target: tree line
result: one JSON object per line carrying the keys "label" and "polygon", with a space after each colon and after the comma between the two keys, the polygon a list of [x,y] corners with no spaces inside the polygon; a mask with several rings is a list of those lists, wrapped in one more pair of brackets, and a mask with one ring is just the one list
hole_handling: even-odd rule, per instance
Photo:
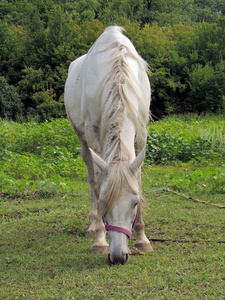
{"label": "tree line", "polygon": [[192,112],[200,114],[204,112],[225,113],[225,66],[224,62],[225,54],[225,0],[75,0],[67,0],[63,1],[55,0],[2,0],[0,6],[0,117],[20,121],[34,120],[41,121],[65,116],[63,100],[64,85],[66,79],[69,62],[86,53],[97,38],[107,26],[115,24],[122,26],[127,30],[127,34],[139,53],[149,64],[150,70],[148,75],[151,83],[152,91],[152,114],[159,118],[167,114]]}

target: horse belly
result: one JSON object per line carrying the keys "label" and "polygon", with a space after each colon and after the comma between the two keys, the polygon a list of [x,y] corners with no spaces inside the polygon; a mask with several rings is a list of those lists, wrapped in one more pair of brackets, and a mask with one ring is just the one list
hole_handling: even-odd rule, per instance
{"label": "horse belly", "polygon": [[65,86],[64,98],[64,102],[67,114],[73,126],[78,127],[80,127],[84,125],[84,120],[83,120],[81,112],[82,108],[82,92],[81,75],[82,65],[86,55],[83,55],[71,63],[69,69],[68,75]]}

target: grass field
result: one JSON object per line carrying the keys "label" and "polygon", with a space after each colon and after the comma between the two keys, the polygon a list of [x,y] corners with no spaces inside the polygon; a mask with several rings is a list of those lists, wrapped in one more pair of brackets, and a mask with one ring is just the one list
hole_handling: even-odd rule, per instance
{"label": "grass field", "polygon": [[[225,122],[222,117],[171,117],[151,125],[149,129],[151,136],[148,141],[147,160],[143,167],[143,193],[147,201],[144,211],[144,219],[146,226],[146,234],[152,241],[154,252],[143,255],[131,255],[126,265],[109,266],[106,255],[93,254],[91,248],[94,241],[86,236],[86,230],[88,226],[89,200],[89,188],[87,183],[85,167],[79,155],[79,144],[67,120],[55,121],[42,124],[29,123],[21,124],[1,122],[0,181],[0,299],[225,299],[225,210],[215,206],[203,204],[183,197],[184,195],[220,205],[225,206],[225,151],[224,146]],[[167,187],[181,195],[163,191],[163,187]],[[133,248],[134,239],[129,242]]]}

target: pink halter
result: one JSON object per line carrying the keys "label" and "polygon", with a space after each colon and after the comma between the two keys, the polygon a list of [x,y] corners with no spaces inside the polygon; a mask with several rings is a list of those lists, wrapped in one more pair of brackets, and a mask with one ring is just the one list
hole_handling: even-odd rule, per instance
{"label": "pink halter", "polygon": [[[132,232],[124,228],[116,226],[105,224],[105,229],[108,231],[114,231],[121,232],[128,236],[129,240],[131,238]],[[132,231],[133,231],[134,228],[137,221],[137,220],[139,213],[139,205],[138,203],[137,210],[137,211],[135,219],[132,226]]]}

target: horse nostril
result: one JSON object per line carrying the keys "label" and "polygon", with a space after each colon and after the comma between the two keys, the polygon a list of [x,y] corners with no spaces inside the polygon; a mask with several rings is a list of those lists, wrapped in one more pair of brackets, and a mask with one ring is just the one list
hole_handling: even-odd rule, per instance
{"label": "horse nostril", "polygon": [[108,260],[111,264],[110,254],[108,254]]}
{"label": "horse nostril", "polygon": [[108,262],[113,265],[120,263],[123,265],[124,264],[127,262],[129,256],[128,253],[125,254],[121,256],[116,256],[111,253],[109,253],[108,256]]}
{"label": "horse nostril", "polygon": [[122,264],[125,264],[127,261],[129,256],[127,252],[125,255],[125,258]]}
{"label": "horse nostril", "polygon": [[114,265],[115,264],[111,259],[111,254],[109,252],[108,257],[108,261],[109,263]]}

